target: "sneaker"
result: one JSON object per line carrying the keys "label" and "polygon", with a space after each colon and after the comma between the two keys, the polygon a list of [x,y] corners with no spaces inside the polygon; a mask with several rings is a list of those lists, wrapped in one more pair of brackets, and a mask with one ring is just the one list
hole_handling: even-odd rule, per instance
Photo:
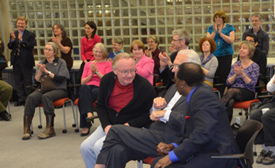
{"label": "sneaker", "polygon": [[0,113],[0,117],[2,120],[9,121],[11,120],[11,115],[9,114],[5,111]]}
{"label": "sneaker", "polygon": [[266,165],[270,165],[274,163],[275,163],[275,153],[271,151],[268,151],[267,155],[265,157],[262,161],[263,164]]}
{"label": "sneaker", "polygon": [[259,153],[261,154],[257,157],[256,162],[257,163],[262,163],[262,162],[267,154],[267,151],[265,150],[263,150]]}

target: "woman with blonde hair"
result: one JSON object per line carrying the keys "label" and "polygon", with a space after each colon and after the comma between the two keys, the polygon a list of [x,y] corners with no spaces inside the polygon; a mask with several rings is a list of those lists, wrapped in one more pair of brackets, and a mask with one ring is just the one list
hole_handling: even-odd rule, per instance
{"label": "woman with blonde hair", "polygon": [[85,136],[89,134],[91,125],[91,121],[93,121],[93,102],[97,100],[100,82],[102,77],[107,73],[111,72],[112,70],[112,64],[110,61],[106,61],[106,59],[108,55],[107,49],[105,45],[101,43],[96,43],[93,49],[94,60],[86,63],[84,67],[84,68],[81,80],[81,84],[79,100],[78,104],[80,113],[80,127],[83,128],[83,129],[80,135]]}
{"label": "woman with blonde hair", "polygon": [[258,80],[259,74],[259,68],[258,64],[252,61],[252,58],[255,50],[255,46],[249,42],[247,41],[243,41],[240,45],[239,54],[240,58],[241,59],[232,65],[231,70],[228,77],[226,82],[228,87],[229,88],[225,94],[221,99],[227,108],[227,111],[229,120],[230,122],[232,118],[233,108],[236,101],[243,101],[250,100],[254,99],[255,95],[255,86]]}

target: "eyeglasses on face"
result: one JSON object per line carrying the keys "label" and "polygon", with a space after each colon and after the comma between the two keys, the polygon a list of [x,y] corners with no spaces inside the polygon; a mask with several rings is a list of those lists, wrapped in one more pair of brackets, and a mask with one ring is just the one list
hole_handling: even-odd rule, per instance
{"label": "eyeglasses on face", "polygon": [[136,69],[126,70],[118,70],[117,68],[117,71],[121,73],[123,75],[128,75],[128,73],[132,74],[136,73]]}
{"label": "eyeglasses on face", "polygon": [[172,42],[181,41],[184,39],[177,39],[179,40],[173,39],[172,38]]}

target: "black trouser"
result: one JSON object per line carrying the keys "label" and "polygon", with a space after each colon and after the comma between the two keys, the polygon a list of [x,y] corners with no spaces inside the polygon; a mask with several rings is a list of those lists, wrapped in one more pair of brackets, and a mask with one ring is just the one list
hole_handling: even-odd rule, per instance
{"label": "black trouser", "polygon": [[79,99],[78,105],[80,113],[80,127],[83,128],[89,128],[91,127],[91,123],[86,121],[87,113],[89,112],[93,112],[93,102],[97,100],[99,88],[98,86],[91,85],[87,85],[85,84],[81,86],[79,93],[80,94]]}
{"label": "black trouser", "polygon": [[18,102],[24,102],[29,94],[32,92],[32,81],[33,67],[29,68],[23,67],[25,66],[18,63],[14,65],[13,66],[13,72],[15,84],[15,89],[17,93],[19,99]]}
{"label": "black trouser", "polygon": [[[76,84],[80,84],[81,83],[81,79],[85,64],[83,61],[76,76]],[[88,62],[91,60],[87,60]]]}
{"label": "black trouser", "polygon": [[219,64],[215,74],[215,77],[218,77],[214,79],[214,84],[224,83],[225,85],[217,87],[217,88],[219,91],[221,95],[221,97],[223,96],[226,85],[226,81],[231,69],[232,59],[232,55],[227,56],[217,57],[218,61]]}

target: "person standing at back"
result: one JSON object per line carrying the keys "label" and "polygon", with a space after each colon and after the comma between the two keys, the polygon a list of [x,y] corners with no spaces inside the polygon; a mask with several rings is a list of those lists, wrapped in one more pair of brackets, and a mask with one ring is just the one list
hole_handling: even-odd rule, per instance
{"label": "person standing at back", "polygon": [[95,59],[93,53],[93,49],[96,43],[101,43],[101,39],[100,36],[96,35],[97,26],[96,25],[93,21],[89,21],[85,23],[85,36],[81,38],[81,58],[83,62],[82,63],[76,77],[76,83],[81,83],[81,78],[85,64],[86,63]]}
{"label": "person standing at back", "polygon": [[54,24],[52,28],[54,34],[49,41],[50,42],[55,42],[58,46],[60,50],[61,56],[61,58],[65,60],[66,61],[68,72],[72,68],[73,64],[72,51],[73,45],[69,37],[68,38],[64,27],[62,24],[56,23],[58,24]]}
{"label": "person standing at back", "polygon": [[16,105],[14,106],[20,106],[25,104],[25,101],[27,97],[32,91],[32,89],[25,86],[30,86],[32,85],[32,81],[33,67],[35,65],[34,60],[33,51],[35,43],[35,34],[27,30],[27,25],[28,19],[24,16],[19,16],[17,19],[16,23],[18,30],[14,31],[11,31],[10,36],[10,40],[8,44],[8,48],[12,50],[11,53],[10,62],[11,60],[11,65],[13,65],[13,72],[15,83],[15,89],[17,92],[18,98],[18,102],[14,104]]}
{"label": "person standing at back", "polygon": [[[214,84],[219,83],[226,83],[226,80],[231,68],[232,57],[233,53],[233,48],[232,44],[234,43],[235,39],[235,27],[227,23],[227,17],[224,11],[223,10],[220,10],[216,11],[213,17],[213,25],[208,28],[207,31],[207,37],[209,37],[215,41],[217,46],[215,51],[212,53],[217,57],[218,61],[218,67],[216,71],[215,76],[219,78],[214,80]],[[220,92],[222,96],[223,94],[225,89],[225,85],[221,87],[217,87],[217,88]]]}
{"label": "person standing at back", "polygon": [[262,51],[265,55],[267,55],[269,50],[269,38],[267,33],[261,28],[262,18],[261,14],[257,13],[254,13],[251,17],[251,19],[250,19],[252,23],[252,28],[246,30],[243,34],[242,40],[246,40],[247,35],[248,33],[252,33],[256,35],[258,38],[258,45],[256,46],[256,50]]}

